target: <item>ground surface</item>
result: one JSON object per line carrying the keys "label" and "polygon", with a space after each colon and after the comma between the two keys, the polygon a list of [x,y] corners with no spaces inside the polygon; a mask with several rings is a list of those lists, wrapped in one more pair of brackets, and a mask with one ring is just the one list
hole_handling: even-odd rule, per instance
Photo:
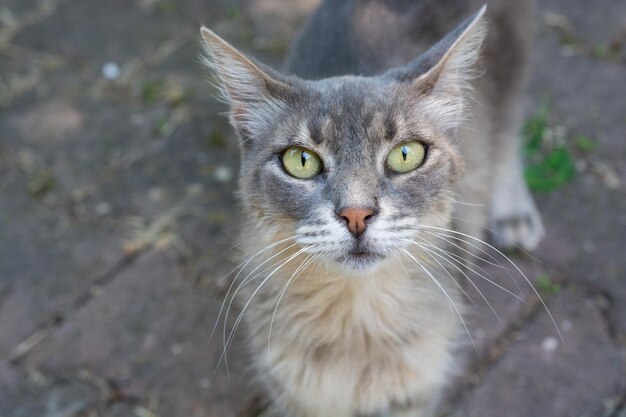
{"label": "ground surface", "polygon": [[[258,398],[245,364],[241,343],[235,343],[228,356],[229,367],[217,366],[221,350],[220,338],[208,339],[225,290],[218,280],[233,265],[222,253],[231,246],[234,225],[240,222],[232,194],[238,161],[236,145],[224,119],[215,115],[224,109],[213,100],[198,60],[198,24],[205,23],[234,43],[277,65],[294,30],[316,1],[293,2],[238,0],[137,0],[106,2],[99,0],[1,0],[0,5],[0,417],[162,416],[252,417],[258,410]],[[481,303],[470,317],[470,330],[477,348],[467,347],[466,370],[452,387],[446,414],[479,417],[595,416],[616,417],[626,415],[626,167],[626,3],[622,1],[545,0],[537,12],[537,38],[529,115],[540,106],[548,107],[552,135],[572,148],[577,173],[569,184],[536,196],[549,234],[534,258],[520,257],[515,260],[540,289],[566,342],[563,346],[547,313],[531,290],[522,290],[523,303],[488,285],[477,283],[500,315],[502,323]],[[572,140],[581,134],[593,140],[593,146],[574,147]],[[485,267],[493,276],[503,277],[502,269]],[[102,76],[106,64],[114,79]]]}

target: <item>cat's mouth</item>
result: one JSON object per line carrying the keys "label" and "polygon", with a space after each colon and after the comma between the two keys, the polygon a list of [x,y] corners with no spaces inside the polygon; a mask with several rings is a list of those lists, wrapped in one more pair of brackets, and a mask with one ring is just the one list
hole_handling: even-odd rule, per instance
{"label": "cat's mouth", "polygon": [[370,268],[385,257],[382,254],[359,248],[350,251],[338,257],[336,261],[352,269],[358,270],[362,270]]}

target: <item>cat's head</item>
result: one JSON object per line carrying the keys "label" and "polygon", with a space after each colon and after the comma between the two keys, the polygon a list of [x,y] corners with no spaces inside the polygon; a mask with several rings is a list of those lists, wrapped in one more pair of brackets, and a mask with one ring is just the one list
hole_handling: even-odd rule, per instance
{"label": "cat's head", "polygon": [[469,85],[485,32],[484,9],[468,20],[413,62],[374,77],[345,76],[313,81],[282,75],[242,54],[205,27],[202,31],[208,66],[216,73],[223,97],[230,106],[230,120],[241,141],[240,194],[247,210],[268,233],[278,231],[293,238],[303,251],[352,270],[373,268],[402,251],[418,236],[423,226],[442,226],[448,223],[452,209],[454,185],[463,171],[463,157],[458,146],[457,131],[468,115]]}

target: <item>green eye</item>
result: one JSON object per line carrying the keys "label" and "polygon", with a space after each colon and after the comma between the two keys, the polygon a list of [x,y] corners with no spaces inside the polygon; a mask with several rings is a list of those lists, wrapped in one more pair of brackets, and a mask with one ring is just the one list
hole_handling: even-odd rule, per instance
{"label": "green eye", "polygon": [[308,149],[297,147],[293,147],[287,149],[282,156],[282,162],[283,166],[288,173],[296,178],[305,179],[309,179],[318,175],[322,170],[322,161],[317,155]]}
{"label": "green eye", "polygon": [[423,163],[425,155],[425,149],[424,145],[415,141],[407,142],[397,146],[391,150],[387,157],[387,165],[390,170],[399,173],[405,173],[413,170],[419,167]]}

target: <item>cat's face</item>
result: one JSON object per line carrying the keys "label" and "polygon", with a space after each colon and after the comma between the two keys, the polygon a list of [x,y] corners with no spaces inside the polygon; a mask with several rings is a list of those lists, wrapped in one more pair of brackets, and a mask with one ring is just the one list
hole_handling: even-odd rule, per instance
{"label": "cat's face", "polygon": [[[450,210],[451,187],[460,170],[460,159],[447,131],[439,128],[435,119],[407,103],[419,100],[400,83],[367,78],[350,77],[303,84],[288,108],[277,111],[272,120],[268,120],[262,135],[251,137],[243,148],[241,186],[243,199],[254,214],[266,224],[289,230],[296,236],[296,241],[310,253],[323,253],[325,259],[342,263],[351,268],[363,268],[371,266],[409,244],[420,224],[443,224]],[[415,168],[401,174],[388,165],[388,157],[395,148],[414,143],[425,152]],[[289,172],[289,156],[284,153],[291,148],[295,148],[295,162],[301,166],[302,151],[321,162],[321,166],[308,174],[311,178],[300,178]],[[368,217],[350,219],[341,216],[342,210],[351,208],[372,210]],[[356,233],[350,232],[350,220],[365,225],[364,231],[354,227]]]}
{"label": "cat's face", "polygon": [[463,117],[468,66],[474,61],[483,31],[470,23],[441,46],[405,68],[391,71],[378,77],[340,77],[317,81],[307,81],[283,76],[250,61],[209,31],[203,32],[211,58],[210,65],[215,68],[222,84],[223,92],[231,106],[230,118],[242,141],[241,197],[251,215],[257,219],[260,226],[295,238],[297,245],[306,253],[319,255],[319,259],[355,270],[374,268],[400,252],[418,238],[421,226],[443,226],[448,222],[452,206],[454,185],[462,170],[462,157],[457,146],[455,134]]}

